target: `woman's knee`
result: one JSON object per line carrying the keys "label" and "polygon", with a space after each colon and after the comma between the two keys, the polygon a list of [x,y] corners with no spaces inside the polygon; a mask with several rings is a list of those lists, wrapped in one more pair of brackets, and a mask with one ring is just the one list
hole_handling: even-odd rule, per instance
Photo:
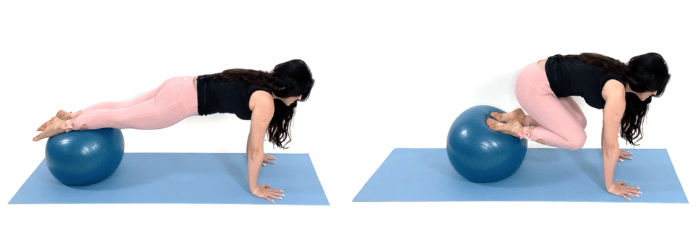
{"label": "woman's knee", "polygon": [[573,134],[568,138],[567,139],[568,145],[567,149],[574,150],[582,149],[587,139],[587,135],[586,135],[585,131],[580,131],[578,132]]}
{"label": "woman's knee", "polygon": [[[587,120],[585,116],[584,115],[580,115],[576,118],[577,122],[581,125],[581,127],[585,129],[587,125]],[[585,136],[585,133],[584,134]]]}

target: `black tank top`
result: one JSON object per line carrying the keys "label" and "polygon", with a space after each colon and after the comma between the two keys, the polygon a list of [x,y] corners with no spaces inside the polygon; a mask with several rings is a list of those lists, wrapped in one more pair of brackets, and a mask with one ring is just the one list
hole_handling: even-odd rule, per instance
{"label": "black tank top", "polygon": [[242,120],[250,120],[252,113],[249,107],[250,96],[256,91],[260,90],[272,93],[269,89],[265,87],[240,81],[227,81],[219,79],[213,79],[208,75],[203,75],[198,77],[197,84],[198,106],[198,115],[205,115],[219,113],[232,113]]}
{"label": "black tank top", "polygon": [[545,65],[545,71],[552,90],[557,97],[579,96],[583,97],[587,104],[598,109],[604,109],[605,101],[602,96],[602,90],[605,83],[609,80],[614,79],[626,84],[624,80],[613,73],[608,71],[601,67],[593,65],[588,65],[577,59],[572,57],[566,57],[558,54],[548,58]]}

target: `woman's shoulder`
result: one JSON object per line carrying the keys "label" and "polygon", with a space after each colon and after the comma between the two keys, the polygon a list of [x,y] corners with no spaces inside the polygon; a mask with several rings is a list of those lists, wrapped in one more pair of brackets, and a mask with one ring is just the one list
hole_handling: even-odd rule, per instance
{"label": "woman's shoulder", "polygon": [[254,98],[257,100],[274,100],[272,95],[271,91],[267,91],[262,89],[260,89],[252,92],[250,97],[252,101],[253,97]]}
{"label": "woman's shoulder", "polygon": [[270,89],[263,86],[258,85],[254,84],[247,84],[245,89],[244,91],[246,96],[250,99],[252,99],[254,95],[258,96],[256,95],[272,96],[272,92]]}
{"label": "woman's shoulder", "polygon": [[624,84],[621,80],[615,79],[608,79],[603,85],[602,91],[601,93],[604,100],[609,101],[610,98],[620,98],[624,99],[626,90],[625,82]]}
{"label": "woman's shoulder", "polygon": [[274,112],[274,99],[271,93],[265,91],[259,90],[254,92],[253,92],[250,97],[249,104],[249,108],[252,112],[253,111],[257,109],[263,109],[263,111],[267,111],[272,110],[271,112]]}

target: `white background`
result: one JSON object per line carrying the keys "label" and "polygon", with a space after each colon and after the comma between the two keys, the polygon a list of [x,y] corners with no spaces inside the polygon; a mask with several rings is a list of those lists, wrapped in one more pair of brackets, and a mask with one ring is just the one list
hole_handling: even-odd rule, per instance
{"label": "white background", "polygon": [[[346,229],[387,230],[435,230],[510,229],[576,230],[649,229],[696,230],[699,213],[698,160],[694,144],[700,130],[696,122],[697,69],[699,46],[696,6],[656,1],[583,1],[575,3],[527,1],[355,1],[335,4],[324,1],[298,3],[258,1],[227,2],[141,1],[102,3],[89,1],[5,1],[0,4],[0,47],[1,103],[0,208],[0,227],[15,230],[93,230],[228,230],[257,229],[281,231],[307,229],[318,231]],[[294,139],[286,152],[309,153],[331,206],[236,205],[6,205],[43,158],[45,141],[31,142],[35,129],[60,109],[77,110],[100,101],[127,100],[154,88],[169,77],[215,73],[231,68],[270,70],[275,64],[296,58],[306,60],[317,82],[309,100],[299,104],[292,134]],[[598,52],[627,62],[630,57],[652,51],[662,54],[668,63],[672,77],[665,95],[652,103],[640,148],[667,148],[690,204],[502,202],[382,203],[352,203],[352,199],[395,147],[444,147],[448,128],[456,116],[472,105],[487,104],[508,110],[518,107],[513,91],[517,71],[529,63],[556,54]],[[153,131],[124,130],[127,152],[244,152],[249,122],[238,120],[233,114],[189,118],[170,128]],[[599,148],[602,112],[587,106],[579,97],[578,101],[588,119],[586,148]],[[266,143],[266,152],[284,152]]]}

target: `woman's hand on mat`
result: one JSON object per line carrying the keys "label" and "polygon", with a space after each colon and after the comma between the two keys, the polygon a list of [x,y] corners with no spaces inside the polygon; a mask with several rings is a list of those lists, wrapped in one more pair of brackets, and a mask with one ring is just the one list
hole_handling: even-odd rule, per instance
{"label": "woman's hand on mat", "polygon": [[272,156],[268,155],[265,154],[263,160],[262,166],[266,166],[266,162],[267,163],[275,164],[275,162],[271,160],[275,160],[276,158]]}
{"label": "woman's hand on mat", "polygon": [[637,195],[642,193],[639,190],[641,189],[639,187],[633,186],[623,186],[627,183],[619,180],[618,182],[614,182],[611,187],[608,188],[608,192],[614,195],[620,196],[626,199],[631,201],[631,200],[628,196],[640,197]]}
{"label": "woman's hand on mat", "polygon": [[619,155],[620,159],[619,160],[620,162],[625,161],[622,159],[627,159],[631,160],[632,158],[630,157],[628,157],[634,153],[628,152],[630,151],[625,151],[620,149]]}
{"label": "woman's hand on mat", "polygon": [[278,189],[272,189],[268,188],[271,186],[265,184],[257,186],[254,190],[253,188],[252,194],[257,197],[264,198],[269,201],[273,203],[274,203],[274,200],[270,199],[271,198],[279,199],[279,200],[283,199],[281,197],[286,195],[282,194],[283,191]]}

